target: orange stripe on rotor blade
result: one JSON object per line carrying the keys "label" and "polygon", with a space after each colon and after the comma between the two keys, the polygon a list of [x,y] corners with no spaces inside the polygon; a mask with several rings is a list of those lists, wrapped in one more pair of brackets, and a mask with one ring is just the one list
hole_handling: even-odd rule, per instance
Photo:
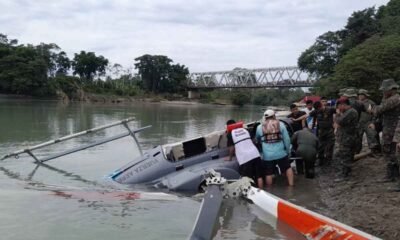
{"label": "orange stripe on rotor blade", "polygon": [[349,230],[327,221],[325,221],[309,213],[303,211],[295,207],[284,202],[279,201],[278,206],[278,219],[284,222],[298,231],[308,237],[313,238],[319,237],[318,239],[324,240],[331,239],[335,239],[339,240],[344,239],[353,239],[358,240],[369,239]]}

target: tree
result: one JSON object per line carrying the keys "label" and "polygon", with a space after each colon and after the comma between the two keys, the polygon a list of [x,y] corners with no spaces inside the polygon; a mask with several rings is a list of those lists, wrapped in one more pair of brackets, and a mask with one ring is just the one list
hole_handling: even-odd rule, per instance
{"label": "tree", "polygon": [[158,92],[161,90],[160,87],[162,81],[167,81],[170,73],[171,65],[172,60],[166,56],[158,55],[150,55],[146,54],[139,57],[135,59],[136,63],[135,62],[135,67],[138,71],[144,83],[144,86],[146,90],[154,92]]}
{"label": "tree", "polygon": [[301,54],[298,60],[298,66],[302,71],[306,71],[312,74],[315,74],[320,77],[324,77],[328,76],[333,73],[334,66],[336,65],[339,59],[339,49],[342,44],[342,33],[338,31],[334,32],[329,31],[325,33],[317,38],[315,43]]}
{"label": "tree", "polygon": [[335,74],[332,80],[337,90],[344,87],[350,87],[363,88],[369,90],[374,95],[376,99],[379,99],[380,93],[377,89],[378,89],[383,79],[388,78],[393,78],[396,80],[400,80],[400,35],[396,34],[382,37],[376,36],[371,38],[349,51],[335,68]]}
{"label": "tree", "polygon": [[96,74],[100,75],[104,75],[106,70],[106,66],[108,65],[108,60],[102,56],[97,56],[92,52],[88,52],[82,51],[78,54],[75,53],[74,58],[72,64],[72,66],[74,70],[73,74],[78,75],[82,78],[89,82],[92,82],[94,77]]}
{"label": "tree", "polygon": [[57,59],[57,53],[60,49],[59,46],[53,43],[48,44],[42,43],[41,42],[39,46],[38,44],[35,48],[37,52],[38,56],[40,56],[45,62],[47,66],[48,74],[50,76],[54,76],[57,68],[56,57]]}
{"label": "tree", "polygon": [[380,32],[380,27],[379,22],[377,18],[377,13],[375,7],[370,7],[372,8],[367,8],[361,11],[357,11],[352,14],[348,19],[347,23],[343,31],[343,43],[340,49],[340,53],[342,57],[347,51],[348,51],[352,48],[364,42],[364,41]]}
{"label": "tree", "polygon": [[64,51],[60,51],[55,57],[56,69],[56,75],[67,75],[68,72],[71,67],[71,62],[70,60]]}
{"label": "tree", "polygon": [[7,36],[3,35],[0,35],[0,91],[7,93],[11,93],[31,95],[51,95],[53,91],[48,81],[48,64],[42,54],[37,47],[29,44],[25,46],[23,45],[17,45],[17,40],[8,40]]}
{"label": "tree", "polygon": [[185,89],[187,81],[187,77],[189,73],[189,72],[188,68],[184,65],[176,64],[175,65],[171,65],[169,70],[169,74],[168,78],[161,82],[160,89],[163,92],[168,92],[172,93],[181,92]]}
{"label": "tree", "polygon": [[301,54],[298,60],[298,65],[300,69],[316,75],[320,78],[325,78],[331,76],[334,72],[334,67],[347,52],[354,47],[362,43],[367,39],[379,33],[380,29],[380,25],[377,16],[376,9],[374,7],[354,12],[348,19],[347,23],[343,30],[336,31],[334,32],[330,31],[323,34],[317,38],[315,43]]}
{"label": "tree", "polygon": [[395,34],[400,34],[400,0],[390,0],[387,5],[379,8],[377,15],[378,18],[381,26],[381,31],[384,35]]}

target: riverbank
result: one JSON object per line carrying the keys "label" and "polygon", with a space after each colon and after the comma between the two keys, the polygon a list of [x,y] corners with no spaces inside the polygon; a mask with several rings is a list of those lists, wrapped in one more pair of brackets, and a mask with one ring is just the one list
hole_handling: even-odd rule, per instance
{"label": "riverbank", "polygon": [[321,188],[321,198],[328,208],[322,209],[323,214],[332,218],[383,239],[400,239],[400,224],[397,222],[400,215],[400,192],[390,192],[388,189],[398,183],[377,183],[376,180],[382,178],[385,172],[385,164],[382,156],[377,157],[369,156],[355,162],[350,180],[346,182],[336,183],[332,180],[336,177],[334,172],[320,173],[317,179]]}
{"label": "riverbank", "polygon": [[150,94],[138,96],[123,96],[103,94],[85,93],[80,93],[71,98],[65,95],[60,94],[56,97],[46,98],[38,98],[30,96],[23,95],[9,94],[0,94],[0,99],[15,99],[31,101],[32,100],[40,100],[57,101],[65,103],[73,102],[77,102],[99,104],[133,104],[138,102],[155,103],[159,103],[173,105],[189,105],[212,104],[217,105],[234,106],[231,102],[225,99],[215,99],[212,101],[208,101],[205,99],[190,99],[185,97],[181,95],[174,94],[170,95],[160,95]]}

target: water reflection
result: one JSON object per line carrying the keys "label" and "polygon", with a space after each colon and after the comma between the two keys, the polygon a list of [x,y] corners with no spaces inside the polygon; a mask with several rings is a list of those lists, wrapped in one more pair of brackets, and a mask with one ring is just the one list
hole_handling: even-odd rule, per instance
{"label": "water reflection", "polygon": [[[131,138],[127,137],[95,148],[53,160],[47,164],[35,165],[32,160],[22,156],[19,160],[11,159],[1,163],[0,169],[1,199],[0,210],[2,214],[0,221],[6,239],[24,239],[29,236],[33,239],[126,239],[130,238],[153,239],[186,239],[190,232],[200,205],[197,201],[184,197],[166,201],[156,198],[143,201],[135,199],[135,194],[131,195],[121,193],[147,190],[139,186],[122,186],[109,183],[103,177],[133,159],[138,153]],[[152,125],[153,127],[137,135],[145,149],[155,145],[184,140],[224,128],[226,120],[232,118],[237,120],[252,121],[259,119],[262,113],[259,107],[238,108],[234,107],[203,105],[169,105],[154,103],[135,103],[128,105],[109,105],[73,103],[66,105],[55,102],[0,99],[0,155],[45,141],[130,117],[136,118],[129,126],[136,128]],[[239,200],[229,200],[223,204],[219,225],[215,234],[215,239],[285,239],[285,235],[280,233],[279,224],[275,226],[256,215],[250,204]],[[47,156],[52,153],[72,147],[90,143],[100,139],[118,134],[124,131],[123,127],[116,127],[92,135],[60,144],[36,153],[40,156]],[[286,196],[300,202],[313,202],[301,195],[314,187],[308,183],[295,188],[293,193],[277,190],[277,195]],[[113,197],[115,193],[122,194],[120,199]]]}
{"label": "water reflection", "polygon": [[[0,118],[0,142],[39,142],[77,132],[129,117],[134,117],[137,119],[132,124],[133,127],[140,128],[151,124],[154,127],[139,135],[147,147],[151,147],[153,145],[176,141],[197,136],[216,130],[220,130],[224,128],[227,119],[234,118],[240,120],[252,121],[259,118],[258,114],[253,113],[255,109],[251,107],[242,109],[231,107],[214,106],[204,105],[165,105],[154,103],[142,103],[131,105],[100,105],[80,103],[72,103],[67,105],[56,102],[11,100],[0,100],[0,116],[5,116]],[[102,136],[100,131],[98,136]]]}

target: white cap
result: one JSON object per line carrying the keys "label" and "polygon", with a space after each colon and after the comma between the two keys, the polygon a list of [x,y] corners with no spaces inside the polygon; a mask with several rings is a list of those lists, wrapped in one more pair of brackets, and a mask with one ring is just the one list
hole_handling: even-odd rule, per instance
{"label": "white cap", "polygon": [[270,117],[275,116],[275,112],[276,111],[269,109],[264,112],[264,115],[266,118]]}

